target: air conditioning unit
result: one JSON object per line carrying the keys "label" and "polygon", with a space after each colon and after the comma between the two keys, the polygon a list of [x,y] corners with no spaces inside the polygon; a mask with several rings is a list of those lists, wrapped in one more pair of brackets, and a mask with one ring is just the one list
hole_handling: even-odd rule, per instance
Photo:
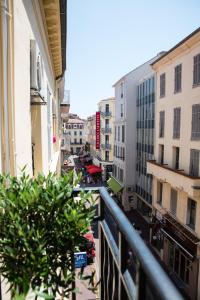
{"label": "air conditioning unit", "polygon": [[41,57],[39,49],[37,44],[35,40],[31,40],[30,43],[30,85],[31,89],[38,91],[42,90],[41,89]]}

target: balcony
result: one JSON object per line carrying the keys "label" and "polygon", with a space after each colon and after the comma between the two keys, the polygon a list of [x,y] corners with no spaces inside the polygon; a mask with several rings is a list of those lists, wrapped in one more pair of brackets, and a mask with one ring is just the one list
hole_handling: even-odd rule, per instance
{"label": "balcony", "polygon": [[187,174],[169,167],[165,165],[160,164],[155,161],[148,161],[147,164],[147,173],[151,174],[160,180],[168,183],[172,186],[177,188],[187,193],[189,196],[194,197],[200,197],[200,178],[198,177],[194,177]]}
{"label": "balcony", "polygon": [[107,143],[105,144],[101,144],[101,149],[106,150],[111,150],[111,144]]}
{"label": "balcony", "polygon": [[[110,196],[105,187],[99,189],[100,194],[99,209],[99,214],[94,218],[99,221],[98,234],[99,235],[100,255],[99,259],[100,265],[100,272],[99,277],[101,278],[100,283],[99,297],[101,300],[120,299],[136,299],[140,300],[155,299],[183,299],[157,261],[125,215],[116,203]],[[133,252],[135,263],[134,272],[128,265],[128,250]],[[119,232],[117,237],[113,235],[112,227],[114,223]],[[111,222],[109,221],[108,216],[111,215]]]}
{"label": "balcony", "polygon": [[[99,188],[85,188],[85,190],[93,190],[95,193],[100,195],[100,199],[98,203],[98,215],[94,217],[94,222],[99,222],[98,227],[99,249],[99,275],[100,279],[99,290],[99,297],[101,300],[122,299],[138,300],[157,299],[162,299],[169,300],[174,299],[179,300],[183,299],[173,284],[154,257],[140,236],[129,221],[123,212],[109,194],[105,187]],[[129,252],[131,251],[134,257],[134,264],[130,268],[129,257]],[[75,198],[80,191],[80,189],[77,189],[72,193]],[[113,224],[117,230],[117,237],[113,232]],[[0,300],[3,300],[1,290],[1,280],[0,283]],[[76,294],[73,294],[70,299],[76,300]],[[75,282],[73,282],[73,290],[75,287]]]}
{"label": "balcony", "polygon": [[108,127],[104,127],[106,128],[101,128],[101,132],[104,134],[110,134],[112,131],[112,129]]}
{"label": "balcony", "polygon": [[70,145],[83,145],[83,142],[70,142]]}
{"label": "balcony", "polygon": [[112,112],[110,111],[101,111],[101,116],[105,118],[106,117],[111,117],[112,116]]}

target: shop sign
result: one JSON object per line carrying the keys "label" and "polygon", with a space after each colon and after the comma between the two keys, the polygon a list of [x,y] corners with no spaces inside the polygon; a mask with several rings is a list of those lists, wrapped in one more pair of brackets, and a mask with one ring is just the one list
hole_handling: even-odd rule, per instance
{"label": "shop sign", "polygon": [[96,149],[100,149],[100,112],[96,112]]}
{"label": "shop sign", "polygon": [[74,253],[74,258],[75,262],[74,262],[75,264],[75,268],[79,268],[86,267],[87,265],[87,256],[86,252],[78,252]]}

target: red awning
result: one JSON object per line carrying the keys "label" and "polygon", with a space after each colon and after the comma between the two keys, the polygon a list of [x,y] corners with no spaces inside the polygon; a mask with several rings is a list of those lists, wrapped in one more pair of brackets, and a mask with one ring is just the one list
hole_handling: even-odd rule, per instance
{"label": "red awning", "polygon": [[90,168],[87,170],[89,174],[101,173],[102,171],[103,170],[99,167],[95,166],[95,167]]}
{"label": "red awning", "polygon": [[88,165],[84,167],[87,169],[89,169],[97,166],[94,165]]}

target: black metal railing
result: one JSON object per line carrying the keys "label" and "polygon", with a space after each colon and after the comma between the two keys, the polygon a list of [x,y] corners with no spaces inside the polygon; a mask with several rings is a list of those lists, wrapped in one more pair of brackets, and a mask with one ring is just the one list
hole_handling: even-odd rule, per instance
{"label": "black metal railing", "polygon": [[[101,198],[99,202],[99,221],[100,269],[100,299],[105,300],[116,299],[120,300],[131,299],[147,300],[155,299],[174,300],[183,299],[183,298],[155,258],[138,233],[133,227],[123,212],[109,194],[105,187],[101,187],[99,190]],[[118,238],[114,237],[111,227],[105,217],[108,213],[112,216],[118,230]],[[131,267],[129,262],[130,258],[129,256],[130,250],[134,258],[134,263]]]}
{"label": "black metal railing", "polygon": [[[86,187],[85,190],[92,190],[100,194],[98,213],[94,220],[99,221],[98,229],[99,243],[100,247],[99,251],[100,255],[99,260],[100,294],[99,296],[101,300],[124,300],[128,299],[133,300],[151,300],[155,299],[170,300],[183,300],[183,298],[155,258],[138,233],[132,225],[121,209],[110,195],[105,187],[95,188],[90,188]],[[134,264],[130,265],[130,259],[129,254],[131,250],[134,260]],[[0,283],[0,300],[2,300],[1,285],[1,280]],[[74,194],[75,196],[81,189],[75,189]],[[76,299],[76,294],[72,294],[72,300]]]}

